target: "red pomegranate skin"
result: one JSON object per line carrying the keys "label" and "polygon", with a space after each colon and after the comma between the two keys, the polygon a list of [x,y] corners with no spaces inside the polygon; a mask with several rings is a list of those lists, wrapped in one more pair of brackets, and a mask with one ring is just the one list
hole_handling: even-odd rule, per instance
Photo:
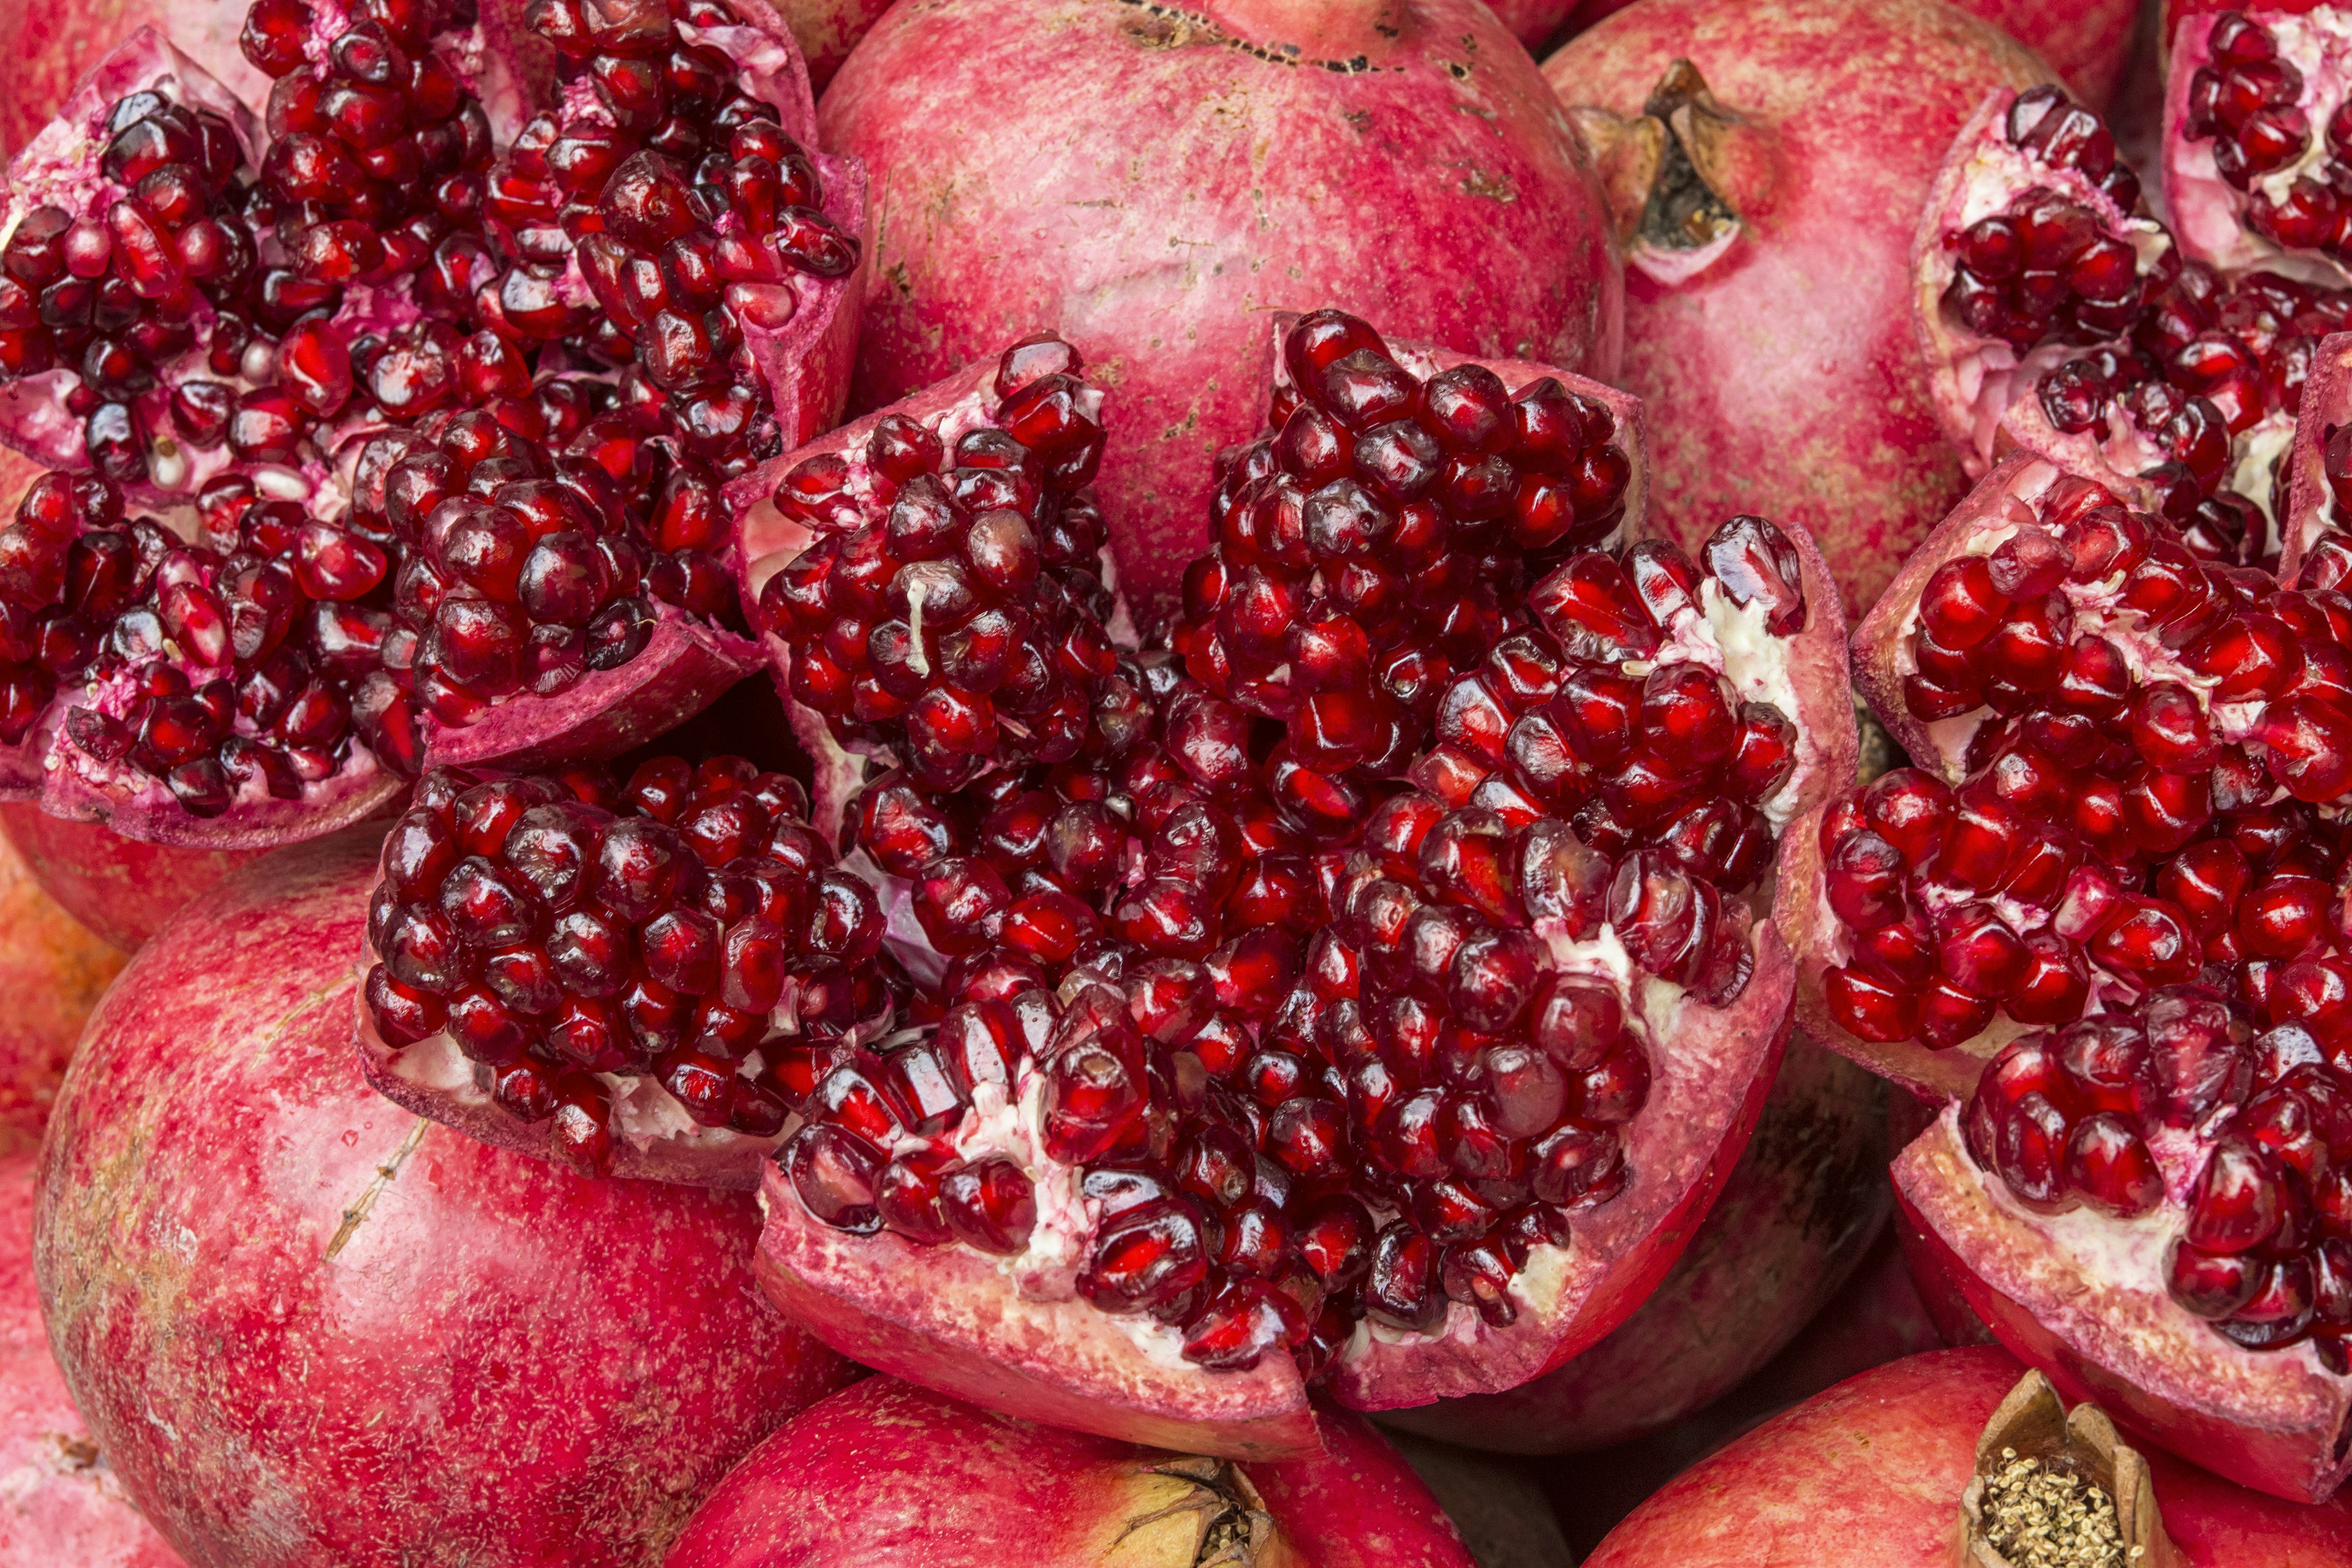
{"label": "red pomegranate skin", "polygon": [[822,92],[854,47],[889,5],[891,0],[780,0],[777,8],[806,58],[812,86]]}
{"label": "red pomegranate skin", "polygon": [[[1323,1454],[1284,1463],[1234,1462],[1184,1457],[1007,1417],[888,1377],[873,1377],[791,1419],[729,1476],[683,1532],[664,1568],[1096,1568],[1107,1563],[1189,1568],[1220,1513],[1213,1492],[1170,1482],[1164,1471],[1179,1465],[1232,1486],[1236,1472],[1255,1492],[1279,1547],[1260,1539],[1236,1563],[1312,1563],[1318,1568],[1472,1568],[1472,1561],[1444,1513],[1402,1458],[1358,1416],[1325,1413]],[[1168,1506],[1189,1494],[1196,1506]]]}
{"label": "red pomegranate skin", "polygon": [[45,124],[84,74],[100,58],[140,27],[153,26],[248,105],[260,106],[268,98],[271,81],[244,58],[237,42],[248,5],[244,0],[0,0],[0,35],[12,40],[5,58],[0,58],[0,148],[18,149]]}
{"label": "red pomegranate skin", "polygon": [[0,1561],[27,1568],[184,1568],[182,1561],[135,1509],[79,1416],[57,1369],[43,1329],[31,1262],[36,1154],[27,1151],[0,1159]]}
{"label": "red pomegranate skin", "polygon": [[0,994],[7,1002],[0,1016],[0,1155],[37,1146],[68,1062],[90,1009],[124,963],[122,954],[68,915],[39,885],[18,855],[0,838]]}
{"label": "red pomegranate skin", "polygon": [[650,1563],[727,1468],[793,1411],[842,1384],[846,1364],[786,1326],[757,1300],[748,1267],[759,1217],[750,1198],[653,1183],[595,1182],[487,1146],[400,1110],[364,1088],[350,1048],[373,839],[349,835],[284,851],[194,904],[141,952],[93,1017],[45,1143],[35,1258],[47,1325],[69,1388],[129,1494],[196,1568]]}
{"label": "red pomegranate skin", "polygon": [[263,851],[210,849],[157,844],[121,836],[101,823],[51,816],[32,804],[0,802],[0,832],[42,891],[79,922],[123,952],[136,952],[179,909],[239,868],[259,858]]}
{"label": "red pomegranate skin", "polygon": [[[1918,1355],[1863,1373],[1773,1420],[1685,1471],[1645,1501],[1585,1560],[1585,1568],[1742,1568],[1766,1561],[1821,1568],[1949,1568],[1960,1494],[1972,1475],[1974,1446],[1988,1418],[2026,1369],[2000,1349],[1972,1346]],[[2249,1491],[2155,1452],[2147,1455],[2165,1529],[2186,1563],[2200,1568],[2330,1568],[2352,1560],[2352,1500],[2302,1506]]]}
{"label": "red pomegranate skin", "polygon": [[[1636,118],[1673,60],[1693,61],[1720,104],[1746,121],[1724,195],[1744,227],[1712,264],[1677,283],[1645,271],[1641,246],[1628,254],[1623,386],[1645,400],[1653,434],[1651,512],[1654,525],[1693,548],[1727,514],[1748,511],[1805,525],[1834,566],[1852,617],[1875,603],[1906,554],[1967,489],[1958,456],[1940,436],[1911,318],[1909,255],[1927,192],[1953,139],[1987,92],[2049,80],[2047,68],[2004,34],[1936,0],[1772,0],[1734,6],[1713,0],[1647,0],[1573,38],[1545,63],[1545,74],[1570,109]],[[1647,186],[1619,194],[1622,231],[1632,234]]]}
{"label": "red pomegranate skin", "polygon": [[[851,401],[857,411],[877,408],[1038,330],[1055,330],[1076,345],[1108,396],[1107,455],[1097,485],[1124,586],[1141,626],[1173,608],[1183,567],[1206,543],[1214,453],[1256,432],[1268,312],[1336,306],[1378,322],[1384,332],[1481,355],[1536,360],[1613,383],[1621,342],[1621,284],[1591,163],[1525,53],[1478,0],[1203,0],[1178,8],[1105,0],[946,0],[896,8],[867,36],[819,106],[823,145],[863,159],[873,174],[874,258]],[[1343,71],[1290,63],[1294,45],[1307,61],[1364,59],[1368,68]]]}
{"label": "red pomegranate skin", "polygon": [[[2047,0],[1950,0],[1957,8],[1992,24],[2030,48],[2057,73],[2074,97],[2103,113],[2110,107],[2127,65],[2141,0],[2090,0],[2073,5],[2054,5]],[[1634,0],[1588,0],[1575,10],[1571,21],[1579,31],[1628,7]]]}
{"label": "red pomegranate skin", "polygon": [[1883,1173],[1888,1155],[1882,1080],[1798,1035],[1792,1038],[1755,1132],[1723,1191],[1674,1269],[1628,1320],[1595,1346],[1517,1390],[1382,1413],[1383,1423],[1471,1447],[1513,1453],[1580,1453],[1610,1447],[1672,1426],[1741,1385],[1805,1327],[1846,1281],[1883,1226],[1891,1204]]}

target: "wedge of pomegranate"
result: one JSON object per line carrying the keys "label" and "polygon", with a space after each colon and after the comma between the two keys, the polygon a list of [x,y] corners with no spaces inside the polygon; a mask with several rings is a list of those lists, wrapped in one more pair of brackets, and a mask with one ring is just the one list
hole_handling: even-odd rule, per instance
{"label": "wedge of pomegranate", "polygon": [[2337,5],[2210,10],[2180,17],[2172,33],[2162,141],[2166,202],[2185,255],[2229,272],[2261,267],[2339,287],[2352,278],[2352,242],[2345,226],[2352,213],[2352,111],[2344,108],[2352,74],[2352,14]]}
{"label": "wedge of pomegranate", "polygon": [[2352,602],[2332,589],[2284,589],[2263,572],[2198,562],[2166,523],[2027,453],[2006,459],[1937,531],[1855,638],[1859,684],[1916,763],[1831,804],[1814,822],[1794,826],[1780,914],[1804,955],[1797,1008],[1820,1037],[1898,1079],[1958,1101],[1897,1160],[1898,1195],[1995,1334],[2069,1387],[2097,1390],[2126,1426],[2234,1479],[2287,1497],[2324,1497],[2343,1477],[2352,1399],[2345,1152],[2352,1149],[2352,982],[2334,915],[2343,856],[2333,817],[2352,787],[2352,713],[2346,707]]}
{"label": "wedge of pomegranate", "polygon": [[[1608,1333],[1669,1267],[1747,1139],[1784,1037],[1785,951],[1745,900],[1768,897],[1776,826],[1853,776],[1855,744],[1833,589],[1809,542],[1747,517],[1725,523],[1695,563],[1661,541],[1570,553],[1496,624],[1486,658],[1442,676],[1437,742],[1383,770],[1333,777],[1358,802],[1353,817],[1295,793],[1292,743],[1150,649],[1096,680],[1087,734],[1067,762],[1004,757],[955,795],[888,775],[854,802],[845,832],[907,889],[894,942],[932,952],[943,1017],[924,1035],[839,1057],[767,1177],[762,1281],[789,1313],[867,1364],[1006,1410],[1114,1436],[1242,1457],[1295,1452],[1314,1441],[1305,1389],[1319,1381],[1344,1405],[1381,1409],[1521,1384]],[[1391,505],[1349,479],[1379,532]],[[1305,617],[1336,614],[1319,573]]]}
{"label": "wedge of pomegranate", "polygon": [[494,1144],[558,1160],[583,1172],[745,1188],[832,1057],[887,1033],[905,987],[875,963],[884,916],[870,886],[833,868],[827,846],[807,826],[805,795],[792,779],[724,754],[694,764],[673,755],[642,761],[625,779],[595,768],[478,781],[446,769],[429,773],[387,838],[372,896],[358,1029],[368,1079],[394,1100]]}

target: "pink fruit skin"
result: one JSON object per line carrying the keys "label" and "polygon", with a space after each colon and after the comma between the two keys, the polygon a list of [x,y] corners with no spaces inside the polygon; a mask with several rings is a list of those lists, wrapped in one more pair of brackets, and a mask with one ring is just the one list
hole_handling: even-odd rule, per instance
{"label": "pink fruit skin", "polygon": [[248,105],[260,106],[268,97],[270,81],[245,58],[236,42],[248,7],[244,0],[194,0],[167,4],[160,0],[0,0],[0,36],[12,39],[5,60],[0,60],[0,149],[18,149],[40,129],[97,59],[142,26],[155,27]]}
{"label": "pink fruit skin", "polygon": [[18,855],[0,839],[0,995],[7,998],[6,1013],[0,1020],[0,1155],[37,1145],[61,1078],[89,1012],[122,965],[122,954],[71,918],[42,889]]}
{"label": "pink fruit skin", "polygon": [[750,1199],[656,1184],[587,1181],[415,1119],[367,1090],[352,1066],[350,1039],[373,840],[348,836],[289,850],[214,891],[145,947],[94,1016],[45,1144],[35,1258],[46,1316],[67,1382],[127,1490],[195,1568],[416,1563],[642,1564],[655,1562],[706,1489],[779,1421],[845,1381],[845,1366],[757,1302],[747,1267],[759,1217]]}
{"label": "pink fruit skin", "polygon": [[782,16],[805,57],[813,86],[822,92],[850,52],[889,5],[892,0],[780,0]]}
{"label": "pink fruit skin", "polygon": [[1582,16],[1576,0],[1497,0],[1490,6],[1507,29],[1529,49],[1538,51],[1574,16]]}
{"label": "pink fruit skin", "polygon": [[183,1563],[132,1505],[79,1415],[58,1373],[44,1332],[31,1265],[36,1155],[28,1152],[0,1159],[0,1562],[66,1568],[184,1568]]}
{"label": "pink fruit skin", "polygon": [[[1585,1568],[1744,1568],[1767,1561],[1820,1568],[1948,1568],[1953,1561],[1959,1498],[1973,1472],[1974,1447],[1984,1425],[2025,1369],[1999,1348],[1970,1347],[1919,1354],[1860,1375],[1776,1419],[1689,1469],[1643,1504],[1585,1560]],[[2352,1501],[2304,1507],[2252,1493],[2156,1453],[2148,1455],[2165,1531],[2193,1568],[2321,1568],[2352,1560]]]}
{"label": "pink fruit skin", "polygon": [[2278,568],[2279,581],[2291,586],[2297,583],[2305,552],[2329,528],[2332,494],[2326,472],[2325,450],[2332,430],[2352,419],[2352,333],[2336,333],[2322,340],[2314,354],[2300,408],[2309,417],[2298,417],[2292,451],[2287,513],[2281,525],[2282,552]]}
{"label": "pink fruit skin", "polygon": [[[1047,1428],[979,1409],[890,1378],[874,1378],[835,1395],[790,1421],[731,1473],[684,1531],[664,1568],[1091,1568],[1108,1561],[1134,1519],[1140,1472],[1178,1459],[1114,1440]],[[1283,1542],[1316,1568],[1471,1568],[1472,1561],[1437,1505],[1406,1463],[1358,1417],[1327,1413],[1323,1453],[1287,1463],[1250,1463],[1243,1472]],[[1204,1533],[1213,1515],[1196,1515]]]}
{"label": "pink fruit skin", "polygon": [[1882,1174],[1887,1155],[1883,1086],[1871,1074],[1799,1037],[1793,1038],[1748,1149],[1682,1258],[1654,1293],[1605,1340],[1553,1371],[1517,1389],[1382,1414],[1385,1423],[1470,1447],[1516,1453],[1570,1453],[1606,1447],[1670,1426],[1731,1391],[1775,1356],[1843,1286],[1883,1226],[1891,1204]]}
{"label": "pink fruit skin", "polygon": [[2324,1369],[2307,1344],[2263,1353],[2240,1349],[2174,1302],[2164,1285],[2161,1246],[2133,1247],[2121,1254],[2126,1273],[2085,1283],[2116,1254],[2071,1248],[2054,1226],[1996,1194],[1997,1179],[1978,1169],[1962,1144],[1956,1109],[1947,1111],[1899,1156],[1893,1168],[1897,1200],[1932,1268],[1959,1290],[1969,1308],[2012,1353],[2044,1371],[2068,1400],[2097,1399],[2123,1431],[2251,1488],[2294,1500],[2325,1500],[2352,1471],[2352,1383]]}
{"label": "pink fruit skin", "polygon": [[101,824],[53,816],[28,804],[0,802],[0,829],[44,892],[83,925],[124,952],[135,952],[182,906],[208,889],[230,871],[258,858],[259,851],[185,848],[124,837]]}
{"label": "pink fruit skin", "polygon": [[[1570,108],[1635,118],[1674,59],[1692,60],[1722,106],[1750,122],[1726,196],[1747,227],[1712,264],[1678,283],[1658,254],[1638,245],[1628,257],[1624,386],[1645,400],[1653,431],[1653,525],[1692,549],[1727,515],[1744,510],[1805,526],[1832,562],[1852,613],[1874,604],[1908,552],[1966,488],[1958,455],[1942,439],[1912,327],[1908,258],[1923,204],[1954,137],[1989,90],[2048,80],[2047,69],[2010,38],[1935,0],[1780,0],[1731,6],[1708,0],[1647,0],[1572,39],[1547,61],[1544,72]],[[1632,234],[1646,190],[1619,193],[1622,232]]]}
{"label": "pink fruit skin", "polygon": [[[1522,49],[1476,0],[1208,0],[1177,10],[1090,0],[958,0],[895,9],[868,36],[828,90],[819,114],[825,146],[864,159],[874,175],[875,247],[853,401],[861,411],[884,405],[1034,331],[1054,329],[1077,345],[1111,394],[1100,497],[1139,625],[1173,607],[1182,569],[1205,543],[1213,453],[1259,429],[1265,410],[1255,399],[1267,311],[1339,305],[1394,332],[1475,353],[1538,360],[1614,382],[1622,332],[1622,286],[1591,163]],[[1309,61],[1364,57],[1370,69],[1311,69],[1282,55],[1295,45]]]}

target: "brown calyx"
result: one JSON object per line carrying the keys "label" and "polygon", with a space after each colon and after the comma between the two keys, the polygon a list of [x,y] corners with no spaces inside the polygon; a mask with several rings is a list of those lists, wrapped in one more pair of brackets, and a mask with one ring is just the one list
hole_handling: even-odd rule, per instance
{"label": "brown calyx", "polygon": [[1622,243],[1654,252],[1698,251],[1717,244],[1768,205],[1777,178],[1769,132],[1723,106],[1713,95],[1694,62],[1677,58],[1652,91],[1640,116],[1626,118],[1597,105],[1571,106],[1569,114],[1593,152]]}
{"label": "brown calyx", "polygon": [[2021,1378],[1990,1419],[1976,1449],[1975,1476],[1961,1497],[1959,1568],[2176,1568],[2181,1561],[2165,1533],[2148,1468],[2140,1453],[2120,1441],[2110,1419],[2095,1405],[2081,1404],[2070,1413],[2046,1375],[2034,1370]]}
{"label": "brown calyx", "polygon": [[1137,1465],[1122,1478],[1129,1494],[1099,1547],[1102,1568],[1303,1568],[1300,1559],[1283,1538],[1261,1498],[1241,1468],[1231,1460],[1200,1456],[1171,1457]]}

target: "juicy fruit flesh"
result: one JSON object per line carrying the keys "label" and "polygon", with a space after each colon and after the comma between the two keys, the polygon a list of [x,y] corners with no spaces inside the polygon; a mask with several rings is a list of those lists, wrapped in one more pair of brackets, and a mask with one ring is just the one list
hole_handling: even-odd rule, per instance
{"label": "juicy fruit flesh", "polygon": [[2219,16],[2207,40],[2207,59],[2192,72],[2183,133],[2191,142],[2209,143],[2217,174],[2242,196],[2241,221],[2254,233],[2289,250],[2314,250],[2342,260],[2352,253],[2352,201],[2347,201],[2347,184],[2352,181],[2352,110],[2346,108],[2344,88],[2352,43],[2328,16],[2275,16],[2258,22],[2236,11]]}
{"label": "juicy fruit flesh", "polygon": [[999,760],[960,793],[888,773],[850,805],[845,832],[906,893],[929,948],[947,960],[935,1027],[842,1054],[800,1110],[810,1120],[778,1155],[804,1207],[831,1226],[1003,1255],[1015,1280],[1165,1325],[1195,1365],[1241,1369],[1286,1348],[1312,1377],[1368,1319],[1383,1333],[1433,1331],[1458,1302],[1495,1329],[1515,1323],[1528,1300],[1517,1282],[1537,1249],[1568,1244],[1570,1214],[1608,1203],[1633,1180],[1620,1136],[1645,1102],[1655,1045],[1643,1007],[1655,984],[1723,1005],[1744,989],[1753,963],[1745,894],[1759,884],[1799,757],[1794,723],[1727,677],[1722,635],[1736,624],[1767,647],[1806,624],[1794,548],[1768,522],[1740,518],[1720,529],[1698,565],[1660,542],[1572,555],[1494,636],[1490,655],[1437,689],[1436,738],[1402,777],[1355,773],[1344,811],[1286,793],[1297,745],[1155,651],[1094,679],[1087,735],[1066,761]]}
{"label": "juicy fruit flesh", "polygon": [[622,782],[596,770],[477,782],[446,769],[429,773],[387,838],[370,915],[371,965],[362,994],[378,1035],[397,1050],[443,1034],[488,1075],[498,1105],[527,1122],[553,1119],[558,1156],[597,1174],[611,1169],[614,1091],[625,1079],[652,1077],[698,1125],[772,1139],[811,1083],[809,1063],[842,1040],[887,1027],[897,1000],[888,966],[876,966],[884,920],[870,886],[833,868],[829,851],[805,823],[806,796],[793,781],[726,755],[691,765],[675,756],[649,759]]}
{"label": "juicy fruit flesh", "polygon": [[[712,47],[688,44],[676,28],[734,24],[718,0],[597,11],[542,3],[529,16],[581,84],[562,118],[541,116],[503,153],[436,28],[471,23],[404,0],[367,0],[329,32],[293,0],[263,0],[247,14],[244,50],[272,79],[269,152],[252,171],[217,119],[144,90],[115,104],[101,168],[131,194],[94,215],[44,208],[16,226],[0,284],[0,375],[78,365],[68,404],[88,403],[95,476],[50,475],[0,534],[0,741],[16,744],[63,704],[53,754],[102,787],[135,792],[158,780],[188,815],[216,817],[242,801],[292,798],[372,759],[409,776],[421,765],[423,721],[461,726],[515,696],[550,697],[636,658],[667,617],[740,630],[719,486],[782,445],[744,325],[775,326],[797,309],[794,282],[839,276],[856,251],[812,205],[824,195],[814,164]],[[593,310],[592,250],[619,269],[630,301]],[[160,294],[135,268],[154,247],[181,259]],[[134,219],[155,231],[156,247],[123,243]]]}
{"label": "juicy fruit flesh", "polygon": [[[2084,1205],[2127,1220],[2185,1203],[2189,1234],[2171,1263],[2174,1298],[2252,1348],[2286,1344],[2350,1320],[2352,1296],[2333,1285],[2352,1192],[2334,1165],[2352,1129],[2336,1110],[2352,1068],[2352,969],[2335,892],[2346,849],[2336,810],[2352,782],[2352,600],[2332,588],[2282,589],[2266,574],[2196,561],[2158,519],[2129,511],[2089,482],[2063,478],[2027,510],[1989,528],[1927,578],[1905,647],[1904,699],[1913,718],[1931,726],[1974,721],[1958,789],[1918,769],[1898,769],[1832,805],[1821,827],[1825,889],[1843,960],[1823,979],[1832,1017],[1862,1038],[1953,1047],[1994,1027],[1997,1015],[2038,1031],[2010,1044],[1980,1079],[1967,1124],[1972,1154],[2022,1204],[2050,1213]],[[2276,1220],[2218,1238],[2204,1218],[2213,1171],[2240,1173],[2235,1198]]]}
{"label": "juicy fruit flesh", "polygon": [[970,783],[994,759],[1058,763],[1076,756],[1086,739],[1094,684],[1115,674],[1116,654],[1103,627],[1113,608],[1098,573],[1106,530],[1087,486],[1101,458],[1100,395],[1084,384],[1077,353],[1058,339],[1033,338],[1006,350],[993,384],[994,402],[928,425],[894,413],[882,417],[865,453],[820,455],[796,465],[776,487],[777,508],[819,537],[762,585],[759,610],[766,628],[792,649],[791,695],[825,719],[835,738],[891,748],[926,786],[946,790]]}

